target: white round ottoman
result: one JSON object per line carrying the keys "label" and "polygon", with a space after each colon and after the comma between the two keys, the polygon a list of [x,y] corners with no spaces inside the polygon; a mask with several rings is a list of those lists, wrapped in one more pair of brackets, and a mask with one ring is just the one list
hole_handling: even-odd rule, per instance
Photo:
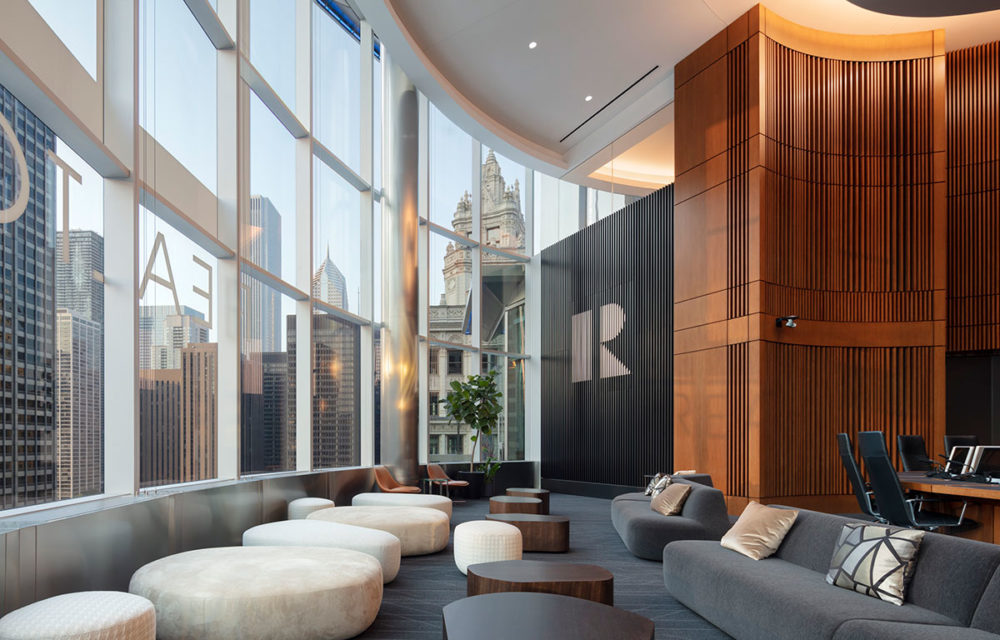
{"label": "white round ottoman", "polygon": [[484,521],[471,521],[459,524],[454,531],[454,550],[455,564],[463,574],[467,574],[467,566],[471,564],[511,560],[518,560],[522,558],[522,539],[521,532],[516,526],[502,522],[482,520]]}
{"label": "white round ottoman", "polygon": [[450,518],[452,514],[452,499],[442,496],[423,494],[383,493],[361,493],[354,496],[352,506],[399,506],[432,508],[442,511]]}
{"label": "white round ottoman", "polygon": [[89,591],[61,595],[42,600],[14,611],[0,619],[0,638],[7,640],[156,640],[156,620],[153,604],[145,598],[127,593],[111,591]]}
{"label": "white round ottoman", "polygon": [[291,501],[288,506],[288,520],[301,519],[305,519],[311,512],[336,506],[334,501],[322,498],[312,497],[303,497]]}
{"label": "white round ottoman", "polygon": [[162,640],[234,640],[290,640],[344,639],[358,635],[374,622],[381,603],[383,587],[380,564],[372,556],[352,550],[315,547],[228,547],[201,549],[169,556],[145,565],[132,575],[129,591],[150,598],[157,609],[157,639]]}
{"label": "white round ottoman", "polygon": [[396,507],[353,506],[325,509],[311,513],[307,519],[336,522],[385,531],[394,535],[401,541],[401,556],[423,555],[440,551],[447,547],[450,533],[449,518],[440,510],[417,507]]}
{"label": "white round ottoman", "polygon": [[258,525],[243,533],[243,546],[306,546],[329,547],[353,550],[368,554],[378,560],[382,568],[383,583],[389,583],[397,576],[400,565],[401,545],[397,537],[384,531],[345,524],[315,520],[287,520]]}

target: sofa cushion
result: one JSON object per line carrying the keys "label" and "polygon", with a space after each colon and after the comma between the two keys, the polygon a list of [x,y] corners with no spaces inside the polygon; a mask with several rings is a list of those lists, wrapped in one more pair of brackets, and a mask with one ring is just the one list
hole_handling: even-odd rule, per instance
{"label": "sofa cushion", "polygon": [[972,619],[971,626],[996,634],[1000,634],[1000,569],[997,569],[985,589]]}
{"label": "sofa cushion", "polygon": [[959,625],[957,621],[940,613],[909,603],[899,606],[829,585],[825,581],[825,575],[775,557],[756,561],[724,548],[714,542],[687,540],[670,543],[663,550],[664,582],[669,592],[679,601],[728,633],[742,639],[778,639],[799,640],[806,628],[812,638],[831,638],[842,623],[850,619],[885,620],[940,625]]}
{"label": "sofa cushion", "polygon": [[612,507],[612,523],[628,550],[638,557],[657,561],[661,559],[663,549],[665,545],[676,540],[718,540],[701,522],[681,515],[666,517],[650,509],[648,503],[636,501],[623,501]]}
{"label": "sofa cushion", "polygon": [[[969,626],[981,596],[1000,563],[1000,546],[930,532],[924,537],[917,558],[917,564],[906,592],[906,602],[952,617],[964,626]],[[773,557],[783,559],[824,574],[828,571],[830,558],[844,523],[871,524],[839,516],[800,509],[798,518]]]}
{"label": "sofa cushion", "polygon": [[834,636],[834,640],[940,640],[944,639],[953,640],[997,640],[997,636],[981,630],[962,627],[951,627],[943,628],[939,625],[921,624],[867,620],[848,620],[841,625]]}

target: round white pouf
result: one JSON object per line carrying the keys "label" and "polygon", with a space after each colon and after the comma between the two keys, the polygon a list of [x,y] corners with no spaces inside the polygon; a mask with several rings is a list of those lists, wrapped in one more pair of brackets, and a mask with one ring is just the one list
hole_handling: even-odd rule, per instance
{"label": "round white pouf", "polygon": [[352,506],[400,506],[432,508],[442,511],[450,518],[452,514],[452,499],[442,496],[422,494],[386,493],[361,493],[354,496]]}
{"label": "round white pouf", "polygon": [[450,533],[449,518],[440,510],[417,507],[396,507],[353,506],[325,509],[311,513],[307,519],[334,522],[381,530],[392,534],[400,540],[402,556],[422,555],[440,551],[447,547]]}
{"label": "round white pouf", "polygon": [[344,639],[358,635],[372,624],[380,607],[383,589],[381,567],[374,557],[357,551],[316,547],[228,547],[201,549],[169,556],[145,565],[132,575],[129,591],[150,598],[156,607],[158,640],[233,640],[299,640]]}
{"label": "round white pouf", "polygon": [[463,574],[467,574],[467,566],[472,564],[522,559],[522,538],[520,530],[514,525],[501,522],[484,520],[482,521],[471,521],[459,524],[454,531],[454,550],[455,564]]}
{"label": "round white pouf", "polygon": [[305,519],[311,512],[336,506],[334,501],[322,498],[310,497],[303,497],[291,501],[288,506],[288,520],[301,519]]}
{"label": "round white pouf", "polygon": [[374,529],[318,520],[287,520],[258,525],[243,533],[243,546],[309,546],[330,547],[353,550],[368,554],[378,560],[382,568],[383,583],[389,583],[397,576],[400,565],[401,547],[399,539],[390,533]]}
{"label": "round white pouf", "polygon": [[7,640],[59,640],[63,639],[82,640],[156,640],[156,620],[153,604],[145,598],[128,593],[109,591],[88,591],[61,595],[42,600],[14,611],[0,619],[0,638]]}

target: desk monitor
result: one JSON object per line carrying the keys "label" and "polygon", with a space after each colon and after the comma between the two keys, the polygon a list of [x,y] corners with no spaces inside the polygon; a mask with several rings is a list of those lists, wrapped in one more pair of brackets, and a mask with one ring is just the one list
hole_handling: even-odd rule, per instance
{"label": "desk monitor", "polygon": [[950,462],[946,463],[945,470],[947,472],[957,474],[969,473],[971,470],[971,464],[975,451],[976,447],[968,446],[953,446],[949,456]]}
{"label": "desk monitor", "polygon": [[974,451],[972,459],[969,461],[972,471],[976,473],[996,473],[1000,472],[1000,446],[977,446]]}

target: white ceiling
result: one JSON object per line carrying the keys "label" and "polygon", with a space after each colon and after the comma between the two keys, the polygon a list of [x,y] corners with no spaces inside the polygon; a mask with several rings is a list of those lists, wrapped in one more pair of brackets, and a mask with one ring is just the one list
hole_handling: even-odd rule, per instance
{"label": "white ceiling", "polygon": [[[658,113],[673,100],[673,66],[757,3],[751,0],[477,0],[353,0],[385,44],[390,55],[445,114],[483,142],[518,161],[555,174],[577,176],[585,163],[590,167],[583,177],[596,169],[589,160],[605,151],[612,143]],[[768,8],[793,22],[826,31],[861,34],[900,33],[944,27],[948,50],[1000,39],[1000,11],[944,18],[903,18],[874,13],[842,0],[770,0]],[[659,68],[568,138],[560,140],[657,64]],[[536,49],[527,48],[530,41],[539,42]]]}

